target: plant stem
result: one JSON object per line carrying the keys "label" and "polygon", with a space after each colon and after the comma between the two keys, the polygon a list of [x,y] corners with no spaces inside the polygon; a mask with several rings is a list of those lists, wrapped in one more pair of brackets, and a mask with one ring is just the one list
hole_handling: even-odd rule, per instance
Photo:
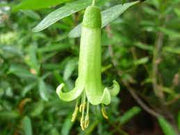
{"label": "plant stem", "polygon": [[153,83],[153,88],[155,95],[161,99],[163,99],[164,95],[162,90],[159,86],[158,81],[158,75],[159,73],[158,68],[160,61],[161,58],[160,58],[162,46],[163,44],[164,34],[161,32],[160,31],[157,35],[157,39],[153,53],[153,61],[152,65],[153,69],[152,73]]}
{"label": "plant stem", "polygon": [[96,0],[92,0],[92,6],[95,6]]}

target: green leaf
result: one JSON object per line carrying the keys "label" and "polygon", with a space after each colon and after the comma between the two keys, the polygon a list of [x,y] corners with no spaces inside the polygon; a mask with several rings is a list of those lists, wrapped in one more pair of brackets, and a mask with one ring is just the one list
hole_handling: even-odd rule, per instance
{"label": "green leaf", "polygon": [[15,111],[0,111],[0,119],[3,120],[1,119],[6,120],[10,120],[15,119],[19,117],[19,112]]}
{"label": "green leaf", "polygon": [[169,122],[161,116],[159,118],[158,116],[158,121],[161,127],[164,134],[165,135],[176,135],[175,131]]}
{"label": "green leaf", "polygon": [[45,82],[41,79],[39,81],[39,91],[40,95],[43,100],[48,101],[48,94]]}
{"label": "green leaf", "polygon": [[51,52],[62,51],[70,47],[70,45],[66,44],[52,44],[47,46],[39,48],[38,49],[37,51],[41,53]]}
{"label": "green leaf", "polygon": [[36,55],[37,51],[37,45],[31,45],[28,49],[28,58],[27,56],[25,60],[26,62],[29,66],[30,68],[36,71],[36,75],[39,71],[40,65],[37,58],[37,53]]}
{"label": "green leaf", "polygon": [[43,30],[50,26],[51,25],[65,17],[66,17],[81,10],[85,8],[89,5],[90,5],[91,1],[92,0],[79,0],[72,3],[68,4],[67,4],[64,6],[52,12],[47,16],[34,28],[33,29],[34,32],[38,32]]}
{"label": "green leaf", "polygon": [[35,12],[31,10],[25,10],[21,11],[23,13],[27,16],[33,19],[38,20],[40,19],[40,15]]}
{"label": "green leaf", "polygon": [[58,129],[54,128],[52,129],[51,130],[49,135],[59,135]]}
{"label": "green leaf", "polygon": [[[132,2],[124,4],[120,4],[110,8],[106,10],[101,12],[102,18],[102,28],[104,27],[117,18],[123,13],[130,7],[140,2],[138,1],[134,2]],[[81,25],[76,26],[73,30],[70,31],[69,36],[69,37],[73,38],[80,37],[81,31]]]}
{"label": "green leaf", "polygon": [[70,1],[71,0],[44,0],[46,1],[42,0],[23,0],[20,4],[16,5],[13,9],[13,11],[17,11],[21,9],[25,10],[30,9],[36,10],[39,9],[45,8],[49,8],[53,6],[57,6],[56,5]]}
{"label": "green leaf", "polygon": [[149,51],[153,51],[153,46],[148,45],[140,42],[137,42],[133,44],[135,45],[135,46],[141,49]]}
{"label": "green leaf", "polygon": [[12,64],[9,69],[8,72],[8,74],[13,74],[21,78],[29,79],[30,78],[35,79],[35,76],[28,71],[25,67],[19,65],[13,64]]}
{"label": "green leaf", "polygon": [[53,73],[55,79],[60,83],[62,83],[63,82],[63,78],[59,75],[59,71],[55,70]]}
{"label": "green leaf", "polygon": [[[1,43],[1,39],[3,41],[2,37],[3,37],[1,34],[0,38],[0,42],[1,46],[0,44],[0,49],[2,50],[3,56],[7,58],[11,58],[19,56],[19,57],[23,57],[23,55],[20,49],[16,47],[10,45],[6,46],[7,45],[3,45],[2,46],[3,42]],[[5,39],[5,40],[13,42],[13,39],[12,38],[8,38],[8,35],[4,37],[8,39]],[[12,35],[15,36],[17,35]],[[1,55],[1,51],[0,53]]]}
{"label": "green leaf", "polygon": [[136,115],[141,112],[141,109],[138,107],[136,106],[132,108],[126,112],[125,113],[122,117],[121,115],[120,121],[121,125],[125,124],[126,123],[130,120]]}
{"label": "green leaf", "polygon": [[72,115],[69,115],[65,120],[62,127],[61,132],[62,135],[69,135],[71,129],[73,124],[71,121]]}
{"label": "green leaf", "polygon": [[180,47],[167,47],[169,46],[165,47],[164,46],[163,51],[170,53],[179,54],[180,54]]}
{"label": "green leaf", "polygon": [[159,27],[159,30],[170,37],[172,39],[179,39],[180,38],[180,34],[179,31],[174,31],[174,30],[162,27]]}
{"label": "green leaf", "polygon": [[156,10],[151,7],[146,7],[148,6],[144,7],[143,8],[144,12],[150,15],[157,16],[155,15],[159,15],[158,14],[157,10]]}
{"label": "green leaf", "polygon": [[22,121],[23,128],[25,135],[34,135],[32,133],[32,129],[31,120],[28,116],[25,116]]}
{"label": "green leaf", "polygon": [[177,120],[178,124],[178,128],[180,131],[180,112],[179,110]]}
{"label": "green leaf", "polygon": [[134,61],[134,63],[137,67],[137,65],[146,64],[149,60],[149,58],[147,57],[143,57],[145,58],[141,58],[139,59]]}
{"label": "green leaf", "polygon": [[180,16],[180,9],[176,8],[175,7],[174,11],[179,18]]}
{"label": "green leaf", "polygon": [[33,82],[35,83],[30,83],[30,84],[25,86],[23,89],[22,93],[21,94],[23,97],[26,96],[27,93],[35,87],[37,86],[37,82]]}
{"label": "green leaf", "polygon": [[117,5],[102,12],[102,27],[106,26],[107,25],[111,22],[115,20],[117,18],[129,8],[134,5],[140,2],[138,1],[134,1],[136,2],[133,2],[122,4]]}
{"label": "green leaf", "polygon": [[42,113],[44,109],[44,105],[42,101],[38,101],[40,102],[35,103],[32,108],[33,109],[30,114],[33,118],[34,117],[38,116]]}
{"label": "green leaf", "polygon": [[68,61],[67,65],[65,67],[63,76],[64,80],[68,80],[69,78],[72,74],[75,69],[77,64],[77,60],[75,59],[71,59],[73,60]]}
{"label": "green leaf", "polygon": [[162,87],[163,92],[170,94],[173,96],[177,95],[176,94],[174,90],[173,89],[173,88],[166,87]]}

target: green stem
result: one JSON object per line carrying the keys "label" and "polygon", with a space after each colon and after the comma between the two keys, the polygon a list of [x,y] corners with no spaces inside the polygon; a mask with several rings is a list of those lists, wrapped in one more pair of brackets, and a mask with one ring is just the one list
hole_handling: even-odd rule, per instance
{"label": "green stem", "polygon": [[96,0],[92,0],[92,6],[95,6]]}

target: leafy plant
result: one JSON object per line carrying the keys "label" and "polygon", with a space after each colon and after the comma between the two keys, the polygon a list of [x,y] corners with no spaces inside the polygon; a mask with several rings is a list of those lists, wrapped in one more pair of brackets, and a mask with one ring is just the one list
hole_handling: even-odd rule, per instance
{"label": "leafy plant", "polygon": [[[90,109],[90,123],[88,128],[83,132],[76,123],[71,123],[71,117],[75,103],[70,104],[59,100],[55,90],[58,85],[62,83],[66,84],[64,90],[74,88],[74,83],[78,75],[79,38],[81,29],[81,24],[85,8],[91,4],[92,0],[77,0],[49,1],[45,3],[37,4],[35,0],[17,1],[0,0],[0,122],[0,134],[5,135],[37,134],[42,135],[46,134],[50,135],[67,134],[97,134],[101,135],[120,134],[128,135],[147,134],[178,134],[179,120],[179,90],[180,86],[179,75],[179,33],[180,28],[179,24],[180,20],[179,12],[180,4],[179,0],[155,0],[140,2],[139,1],[125,0],[120,1],[114,0],[97,0],[97,5],[101,10],[103,28],[101,34],[102,54],[102,66],[101,70],[102,78],[102,83],[107,86],[115,79],[121,86],[121,93],[111,99],[111,103],[109,107],[104,107],[109,118],[108,120],[102,119],[99,107],[94,107]],[[34,27],[36,32],[31,32]],[[149,125],[147,127],[141,125]],[[157,124],[161,125],[158,128]],[[38,3],[43,2],[39,0]]]}

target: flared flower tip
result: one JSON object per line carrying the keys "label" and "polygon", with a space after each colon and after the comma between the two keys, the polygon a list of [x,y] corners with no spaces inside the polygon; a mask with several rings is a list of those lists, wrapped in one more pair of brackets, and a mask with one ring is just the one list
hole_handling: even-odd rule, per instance
{"label": "flared flower tip", "polygon": [[83,90],[83,88],[77,87],[75,85],[75,88],[67,92],[63,92],[62,90],[64,86],[63,82],[62,84],[61,84],[57,87],[56,92],[60,99],[64,101],[72,101],[79,97],[81,94]]}
{"label": "flared flower tip", "polygon": [[56,92],[58,96],[64,86],[63,82],[62,84],[61,84],[56,88]]}
{"label": "flared flower tip", "polygon": [[96,92],[94,91],[90,91],[86,90],[86,95],[88,99],[88,100],[92,105],[96,105],[103,104],[107,105],[111,103],[111,97],[115,96],[119,93],[120,89],[120,87],[117,81],[113,80],[113,85],[110,87],[105,87],[102,94],[100,95],[92,93],[92,92]]}

